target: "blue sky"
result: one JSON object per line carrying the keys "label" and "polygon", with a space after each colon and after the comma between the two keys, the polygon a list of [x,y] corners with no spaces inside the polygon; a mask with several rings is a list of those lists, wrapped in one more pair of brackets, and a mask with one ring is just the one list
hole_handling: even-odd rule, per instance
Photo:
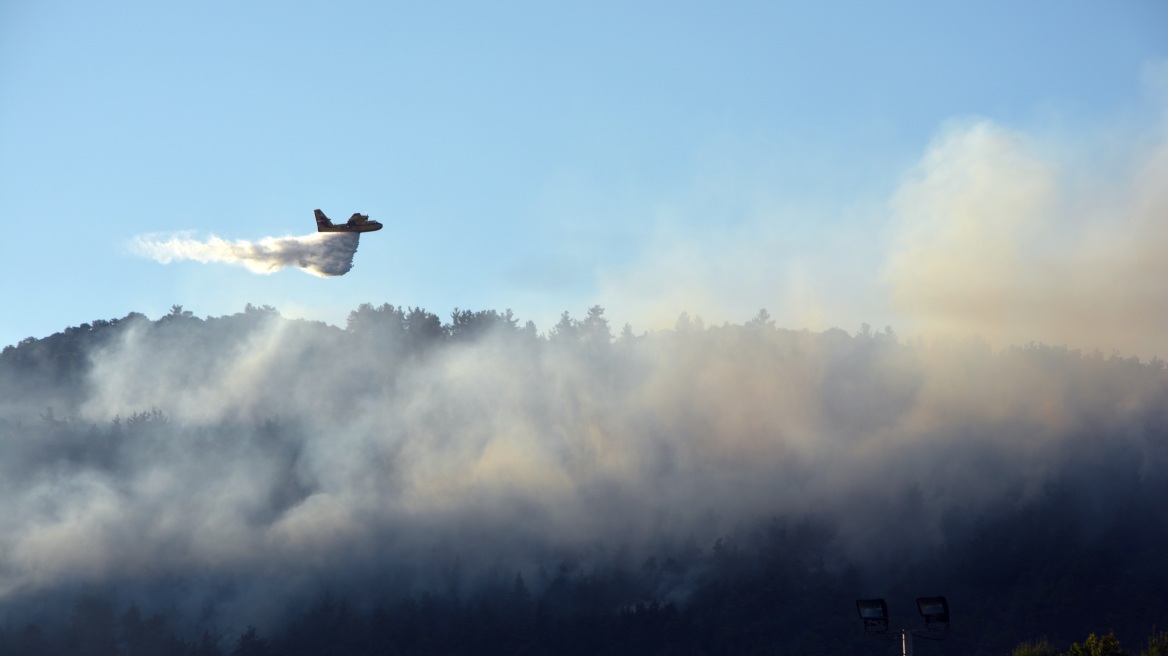
{"label": "blue sky", "polygon": [[[628,321],[636,331],[670,327],[683,310],[712,324],[744,321],[764,306],[787,328],[892,326],[903,334],[934,329],[1165,356],[1168,350],[1146,335],[1162,324],[1156,265],[1141,248],[1163,244],[1163,199],[1153,184],[1164,152],[1168,5],[1162,2],[506,3],[55,2],[14,0],[0,5],[0,280],[0,344],[134,311],[157,317],[177,303],[201,316],[236,313],[247,303],[273,305],[285,315],[340,323],[361,302],[423,306],[445,318],[452,308],[510,309],[547,331],[560,313],[601,304],[616,327]],[[311,233],[317,206],[337,220],[361,210],[387,227],[362,239],[351,273],[324,280],[290,269],[263,276],[227,263],[153,262],[128,247],[137,236],[188,231],[198,237],[253,240]],[[1089,268],[1093,274],[1077,293],[1051,294],[1048,286]],[[1140,289],[1117,301],[1109,290],[1133,287]],[[1094,325],[1080,315],[1121,317]]]}

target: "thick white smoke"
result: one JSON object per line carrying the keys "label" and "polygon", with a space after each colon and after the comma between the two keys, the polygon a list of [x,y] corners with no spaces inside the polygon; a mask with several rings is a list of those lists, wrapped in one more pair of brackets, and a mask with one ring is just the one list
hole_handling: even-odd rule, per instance
{"label": "thick white smoke", "polygon": [[255,242],[244,240],[230,241],[214,236],[204,241],[182,237],[159,240],[147,237],[137,237],[132,244],[132,249],[165,265],[174,261],[191,260],[202,262],[224,262],[243,265],[256,273],[271,273],[287,267],[295,267],[321,277],[342,276],[350,271],[359,240],[358,233],[314,233],[308,235],[289,237],[268,237]]}

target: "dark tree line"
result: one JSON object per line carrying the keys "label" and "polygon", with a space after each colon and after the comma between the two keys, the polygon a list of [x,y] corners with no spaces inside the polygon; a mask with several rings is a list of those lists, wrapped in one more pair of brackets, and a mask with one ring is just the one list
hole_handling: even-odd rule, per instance
{"label": "dark tree line", "polygon": [[[263,632],[251,626],[235,631],[176,631],[162,613],[144,614],[135,603],[120,609],[108,598],[89,594],[78,598],[68,622],[0,628],[0,656],[286,656],[412,654],[567,654],[898,654],[899,635],[865,636],[852,614],[856,572],[831,573],[822,566],[830,532],[809,522],[775,522],[739,541],[721,540],[697,561],[651,558],[637,571],[616,569],[583,571],[563,562],[542,591],[533,592],[519,574],[464,599],[441,593],[428,593],[357,607],[344,599],[323,593],[279,627]],[[955,629],[936,645],[917,640],[919,653],[1012,654],[1016,656],[1136,656],[1168,655],[1168,635],[1151,626],[1160,615],[1139,614],[1148,628],[1143,634],[1128,632],[1129,643],[1136,645],[1146,636],[1146,649],[1124,652],[1113,630],[1083,636],[1084,617],[1073,614],[1061,622],[1034,615],[1023,628],[1001,624],[1001,616],[969,605],[976,597],[952,593]],[[656,579],[695,567],[703,572],[691,596],[682,603],[647,598]],[[1059,639],[1026,637],[1037,632],[1070,636]],[[1123,607],[1129,611],[1149,599],[1138,599]],[[1065,588],[1064,595],[1083,592]]]}

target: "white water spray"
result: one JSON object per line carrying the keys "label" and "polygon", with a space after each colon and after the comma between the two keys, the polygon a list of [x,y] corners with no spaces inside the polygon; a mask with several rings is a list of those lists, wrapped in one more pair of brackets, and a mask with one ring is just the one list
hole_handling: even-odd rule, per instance
{"label": "white water spray", "polygon": [[244,240],[229,241],[213,235],[205,241],[177,236],[164,241],[145,237],[136,237],[131,248],[138,253],[164,264],[176,261],[193,260],[201,262],[223,262],[240,264],[257,273],[272,273],[287,267],[295,267],[322,278],[344,275],[350,271],[359,240],[358,233],[316,233],[308,235],[289,237],[268,237],[255,242]]}

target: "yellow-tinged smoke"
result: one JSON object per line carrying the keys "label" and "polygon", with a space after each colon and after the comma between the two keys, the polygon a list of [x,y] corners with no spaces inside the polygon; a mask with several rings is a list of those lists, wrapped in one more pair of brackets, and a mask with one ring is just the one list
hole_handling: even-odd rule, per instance
{"label": "yellow-tinged smoke", "polygon": [[[1012,129],[987,119],[956,121],[942,127],[896,185],[872,199],[802,206],[744,196],[738,187],[718,188],[716,196],[728,206],[723,215],[698,216],[689,206],[710,206],[686,197],[665,207],[639,258],[599,272],[596,301],[639,328],[670,328],[682,310],[711,324],[746,320],[760,307],[768,307],[780,324],[794,328],[857,328],[863,322],[893,326],[901,335],[982,337],[995,348],[1038,342],[1147,358],[1168,355],[1168,213],[1168,119],[1075,132]],[[803,227],[813,222],[829,226],[810,238]],[[757,182],[758,187],[783,184],[779,180]]]}
{"label": "yellow-tinged smoke", "polygon": [[1153,142],[1147,150],[1110,156],[1106,165],[1085,161],[1089,156],[1055,156],[1049,144],[985,121],[952,127],[938,136],[892,201],[894,238],[884,274],[894,308],[917,330],[955,335],[978,334],[999,346],[1036,341],[1147,356],[1168,354],[1168,285],[1168,183],[1168,141]]}

